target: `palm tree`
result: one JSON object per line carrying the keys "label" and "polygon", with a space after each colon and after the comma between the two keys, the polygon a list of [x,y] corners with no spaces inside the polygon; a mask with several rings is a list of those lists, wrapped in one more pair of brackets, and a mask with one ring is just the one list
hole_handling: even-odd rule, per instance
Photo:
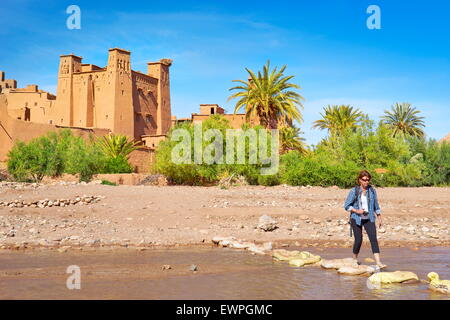
{"label": "palm tree", "polygon": [[322,119],[316,120],[313,124],[313,128],[317,128],[322,130],[327,129],[331,135],[341,135],[345,130],[349,128],[354,129],[358,128],[365,119],[365,114],[358,109],[354,110],[352,106],[346,105],[335,105],[331,106],[324,107],[325,115],[321,113]]}
{"label": "palm tree", "polygon": [[294,126],[285,126],[280,129],[280,153],[283,154],[288,152],[292,150],[296,150],[305,155],[309,152],[308,151],[305,145],[305,139],[299,136],[304,133],[298,128]]}
{"label": "palm tree", "polygon": [[110,134],[111,135],[104,136],[98,140],[98,144],[101,149],[104,153],[106,155],[111,158],[115,158],[122,157],[128,159],[131,152],[138,149],[140,145],[140,142],[132,141],[134,140],[129,140],[127,136]]}
{"label": "palm tree", "polygon": [[385,110],[385,115],[381,117],[383,122],[389,126],[393,131],[393,137],[397,136],[398,134],[405,135],[415,136],[420,138],[424,137],[424,132],[422,129],[425,125],[423,119],[425,118],[417,115],[421,112],[415,108],[412,108],[410,103],[397,103],[391,107],[391,111]]}
{"label": "palm tree", "polygon": [[303,108],[301,100],[305,100],[301,95],[292,89],[301,89],[298,85],[288,82],[295,76],[284,76],[286,65],[279,70],[276,67],[270,71],[270,61],[267,61],[262,72],[258,71],[257,75],[252,71],[246,68],[245,69],[251,77],[247,81],[239,80],[233,80],[233,82],[238,82],[241,84],[228,90],[240,90],[228,98],[229,101],[235,98],[239,98],[235,106],[235,115],[241,108],[245,108],[246,120],[248,121],[252,118],[259,117],[262,125],[268,129],[275,129],[279,126],[296,120],[301,123],[303,119],[298,107]]}

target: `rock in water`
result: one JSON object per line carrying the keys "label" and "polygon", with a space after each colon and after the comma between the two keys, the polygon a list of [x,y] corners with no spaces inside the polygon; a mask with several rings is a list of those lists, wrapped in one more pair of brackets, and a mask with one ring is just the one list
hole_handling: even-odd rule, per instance
{"label": "rock in water", "polygon": [[288,261],[290,265],[298,267],[319,262],[321,259],[321,257],[317,255],[314,255],[306,251],[301,252],[296,250],[291,251],[282,249],[273,250],[272,254],[273,258],[280,261]]}
{"label": "rock in water", "polygon": [[194,271],[192,272],[198,271],[198,266],[193,264],[192,264],[189,269],[190,271]]}
{"label": "rock in water", "polygon": [[235,242],[236,239],[233,237],[214,237],[212,240],[213,243],[219,245],[220,245],[223,247],[227,247],[231,244]]}
{"label": "rock in water", "polygon": [[257,244],[253,244],[247,248],[247,250],[255,254],[258,254],[265,255],[265,252],[262,247],[255,245]]}
{"label": "rock in water", "polygon": [[265,242],[267,243],[263,243],[262,248],[263,246],[264,251],[271,251],[273,249],[272,242]]}
{"label": "rock in water", "polygon": [[303,252],[301,253],[303,257],[304,258],[298,259],[293,259],[289,260],[289,264],[293,266],[299,267],[307,265],[315,264],[321,261],[321,258],[322,257],[311,254],[308,252]]}
{"label": "rock in water", "polygon": [[345,259],[340,259],[322,260],[321,263],[321,267],[327,269],[339,269],[345,267],[353,267],[357,268],[358,264],[356,260],[352,258],[343,258]]}
{"label": "rock in water", "polygon": [[427,276],[430,281],[430,283],[429,287],[431,290],[446,294],[450,294],[450,280],[440,280],[438,274],[434,272],[430,272]]}
{"label": "rock in water", "polygon": [[376,270],[376,269],[370,266],[362,265],[358,265],[357,267],[351,266],[346,266],[339,268],[337,272],[340,274],[349,275],[369,275],[373,274]]}
{"label": "rock in water", "polygon": [[418,277],[415,273],[406,271],[396,271],[394,272],[380,272],[376,273],[369,277],[369,281],[373,284],[383,284],[398,283],[402,283],[406,281],[413,280],[419,281]]}
{"label": "rock in water", "polygon": [[275,220],[271,217],[267,215],[264,215],[260,217],[259,220],[258,228],[263,230],[266,232],[276,230],[274,229],[278,228],[276,220]]}

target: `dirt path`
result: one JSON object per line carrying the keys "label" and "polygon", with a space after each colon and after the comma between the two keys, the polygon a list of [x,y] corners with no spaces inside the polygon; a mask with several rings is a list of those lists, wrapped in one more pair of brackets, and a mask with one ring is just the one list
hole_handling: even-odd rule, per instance
{"label": "dirt path", "polygon": [[[336,188],[278,186],[274,187],[250,186],[222,189],[218,187],[159,186],[107,186],[95,184],[74,184],[28,186],[6,185],[2,183],[0,187],[0,202],[19,200],[30,203],[39,200],[73,200],[84,195],[91,196],[100,196],[98,202],[43,208],[35,207],[0,207],[0,247],[4,249],[43,246],[58,247],[73,246],[90,247],[119,245],[123,246],[150,247],[193,245],[210,245],[213,236],[232,236],[243,240],[261,242],[273,241],[276,247],[298,243],[316,246],[350,246],[353,239],[349,237],[348,214],[341,208],[349,191]],[[378,233],[381,246],[450,246],[450,188],[377,188],[385,228]],[[269,215],[278,221],[278,229],[268,233],[256,228],[258,220],[261,215]]]}

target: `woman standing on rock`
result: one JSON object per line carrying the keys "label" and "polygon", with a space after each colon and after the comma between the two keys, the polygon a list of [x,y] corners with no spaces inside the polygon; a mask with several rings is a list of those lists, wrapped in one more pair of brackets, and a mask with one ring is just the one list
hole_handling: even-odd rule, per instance
{"label": "woman standing on rock", "polygon": [[377,220],[378,228],[382,226],[381,212],[378,201],[376,191],[370,184],[371,176],[369,172],[364,170],[359,173],[357,180],[357,186],[351,189],[344,205],[345,210],[351,214],[350,219],[351,229],[353,232],[355,240],[354,239],[353,253],[354,259],[357,259],[362,243],[363,236],[362,231],[363,225],[367,233],[371,244],[372,251],[374,255],[377,265],[380,269],[387,267],[380,260],[380,252],[377,239],[375,220]]}

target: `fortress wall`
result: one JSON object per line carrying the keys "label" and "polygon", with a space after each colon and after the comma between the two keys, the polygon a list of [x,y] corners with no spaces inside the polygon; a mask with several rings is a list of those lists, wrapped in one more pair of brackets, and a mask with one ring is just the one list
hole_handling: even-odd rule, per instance
{"label": "fortress wall", "polygon": [[132,165],[137,173],[149,173],[151,165],[155,160],[155,152],[152,150],[148,148],[142,148],[137,150],[136,150],[131,153],[129,159],[130,164]]}
{"label": "fortress wall", "polygon": [[[8,152],[13,146],[16,141],[22,141],[27,142],[35,138],[46,134],[51,131],[56,132],[60,130],[67,129],[65,128],[54,125],[35,123],[14,119],[8,113],[7,107],[8,101],[4,95],[0,95],[0,161],[6,161]],[[90,134],[97,136],[107,135],[111,130],[97,128],[93,129],[77,128],[69,128],[74,135],[79,135],[88,140]]]}
{"label": "fortress wall", "polygon": [[11,117],[18,119],[39,123],[49,124],[49,116],[52,112],[56,100],[46,92],[38,91],[33,92],[31,91],[22,91],[22,89],[14,89],[16,90],[5,93],[7,97],[9,105],[8,106],[8,110]]}
{"label": "fortress wall", "polygon": [[51,125],[36,123],[14,119],[9,114],[7,108],[8,103],[6,98],[3,94],[0,98],[0,161],[5,161],[8,153],[16,141],[29,141],[38,136],[45,134],[50,131],[56,131],[56,126]]}

